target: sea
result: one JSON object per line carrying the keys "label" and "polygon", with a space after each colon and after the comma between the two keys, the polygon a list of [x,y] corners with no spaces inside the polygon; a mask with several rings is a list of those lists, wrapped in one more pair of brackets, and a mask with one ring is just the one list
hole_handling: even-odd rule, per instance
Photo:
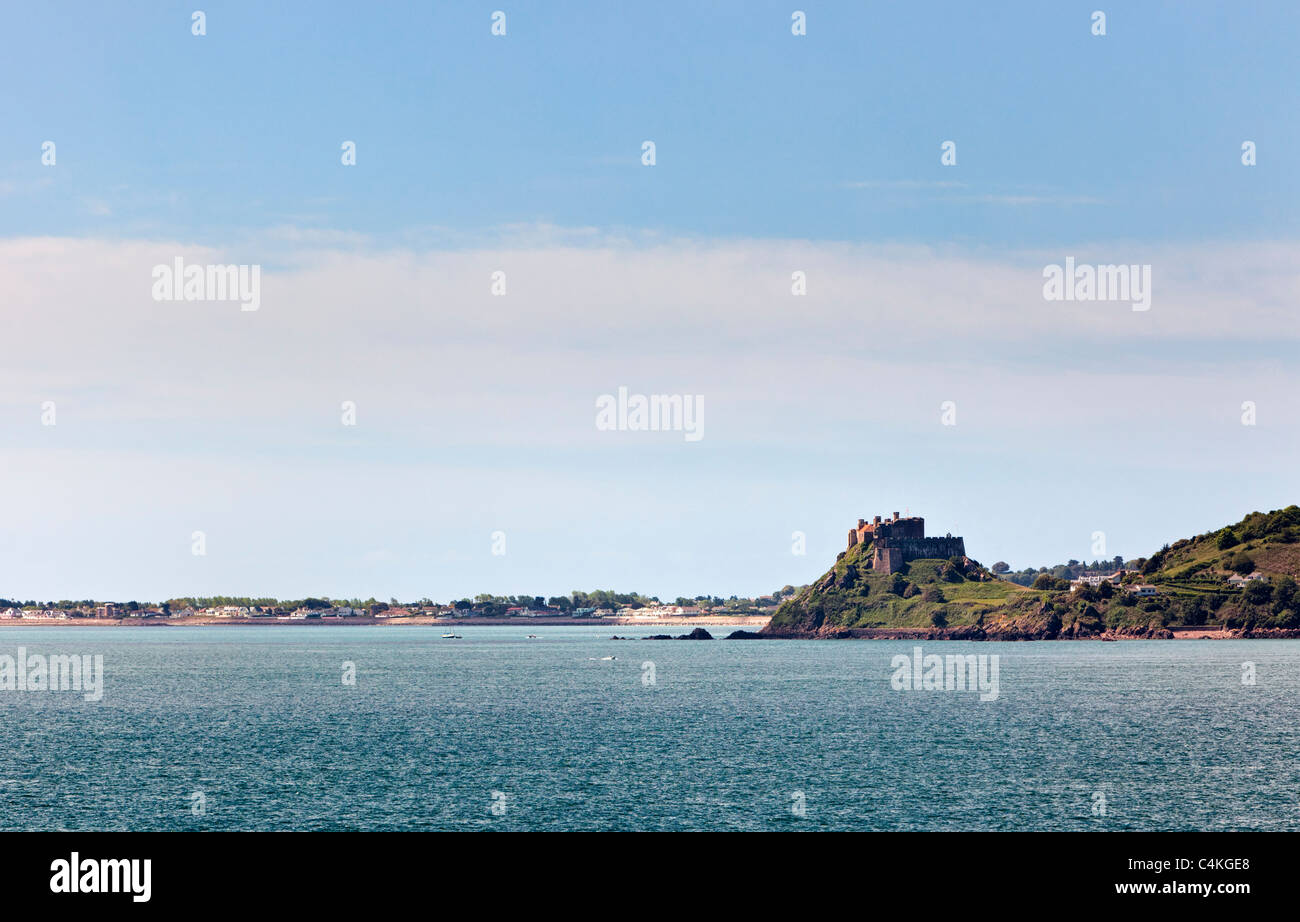
{"label": "sea", "polygon": [[[102,694],[94,701],[78,690],[0,688],[0,830],[1292,830],[1300,828],[1300,641],[946,642],[611,639],[612,632],[639,638],[662,628],[457,625],[458,639],[433,626],[0,627],[0,659],[65,654],[102,658]],[[933,656],[984,656],[985,679],[996,665],[996,696],[967,682],[916,682],[899,671]]]}

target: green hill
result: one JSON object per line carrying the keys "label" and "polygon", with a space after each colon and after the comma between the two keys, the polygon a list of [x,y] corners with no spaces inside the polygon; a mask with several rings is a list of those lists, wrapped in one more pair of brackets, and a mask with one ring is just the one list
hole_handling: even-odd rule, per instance
{"label": "green hill", "polygon": [[[827,573],[780,606],[762,633],[780,637],[871,637],[912,636],[981,639],[1074,638],[1106,635],[1168,637],[1174,628],[1217,628],[1254,636],[1300,634],[1296,577],[1300,575],[1300,508],[1294,505],[1269,513],[1252,513],[1234,525],[1176,542],[1137,562],[1140,569],[1126,572],[1117,585],[1081,586],[1072,592],[1069,582],[1044,575],[1029,589],[1001,579],[970,558],[912,561],[893,575],[875,574],[870,565],[873,543],[860,544],[841,554]],[[1242,586],[1228,580],[1254,573],[1263,577]],[[1137,585],[1153,586],[1155,595],[1141,596],[1132,591]]]}

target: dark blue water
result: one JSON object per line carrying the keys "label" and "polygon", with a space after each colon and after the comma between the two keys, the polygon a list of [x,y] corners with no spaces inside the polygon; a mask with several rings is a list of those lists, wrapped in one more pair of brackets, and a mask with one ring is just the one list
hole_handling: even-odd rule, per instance
{"label": "dark blue water", "polygon": [[[0,628],[0,653],[98,653],[104,655],[104,699],[89,703],[78,693],[0,691],[0,829],[1300,829],[1300,774],[1295,733],[1300,724],[1300,641],[1173,641],[922,644],[927,653],[999,654],[999,698],[991,702],[972,692],[892,689],[890,660],[912,643],[860,641],[661,642],[609,640],[610,628],[462,627],[463,640],[442,640],[440,627]],[[1241,684],[1245,661],[1256,663],[1257,685]],[[342,683],[344,661],[356,665],[356,685]],[[643,684],[645,661],[654,662],[655,684]]]}

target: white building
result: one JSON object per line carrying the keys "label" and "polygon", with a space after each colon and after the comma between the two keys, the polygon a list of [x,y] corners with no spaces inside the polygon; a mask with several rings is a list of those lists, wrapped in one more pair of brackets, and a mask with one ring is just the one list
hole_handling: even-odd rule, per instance
{"label": "white building", "polygon": [[1119,584],[1125,572],[1121,569],[1109,575],[1084,575],[1070,582],[1071,592],[1075,591],[1082,586],[1088,586],[1094,588],[1099,587],[1102,583],[1107,582],[1117,585]]}

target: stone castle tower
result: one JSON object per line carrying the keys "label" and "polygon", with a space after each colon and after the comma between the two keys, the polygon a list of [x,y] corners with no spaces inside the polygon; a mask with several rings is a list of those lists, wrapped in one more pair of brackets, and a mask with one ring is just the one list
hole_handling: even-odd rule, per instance
{"label": "stone castle tower", "polygon": [[945,559],[956,556],[965,557],[964,539],[951,536],[926,538],[924,532],[924,519],[920,517],[901,518],[896,510],[890,520],[877,515],[871,523],[859,518],[857,526],[848,532],[848,550],[859,544],[873,542],[872,565],[873,572],[888,574],[898,571],[905,562],[917,559]]}

